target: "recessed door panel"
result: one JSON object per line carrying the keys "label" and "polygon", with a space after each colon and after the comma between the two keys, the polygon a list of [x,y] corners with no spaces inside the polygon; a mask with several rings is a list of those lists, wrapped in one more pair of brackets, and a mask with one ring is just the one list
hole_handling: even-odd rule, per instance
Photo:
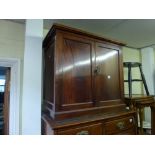
{"label": "recessed door panel", "polygon": [[93,44],[91,41],[81,38],[73,36],[65,35],[62,40],[63,44],[61,54],[61,64],[62,62],[61,68],[62,77],[61,75],[62,85],[61,87],[63,89],[59,91],[62,91],[61,105],[61,109],[65,110],[66,109],[76,109],[84,107],[88,107],[92,106],[93,100],[93,95],[92,90],[93,92],[92,71],[92,67],[93,65],[92,60],[92,56]]}
{"label": "recessed door panel", "polygon": [[104,44],[96,43],[96,73],[95,80],[96,100],[99,102],[111,100],[115,100],[120,99],[120,82],[119,63],[119,51],[115,49],[110,48],[105,46]]}
{"label": "recessed door panel", "polygon": [[48,48],[44,49],[44,100],[46,103],[50,103],[53,104],[54,102],[54,88],[53,84],[54,82],[54,41]]}

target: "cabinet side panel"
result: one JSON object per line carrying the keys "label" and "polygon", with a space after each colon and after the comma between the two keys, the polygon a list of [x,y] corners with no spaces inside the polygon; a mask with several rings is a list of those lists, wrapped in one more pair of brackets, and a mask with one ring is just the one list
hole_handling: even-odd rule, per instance
{"label": "cabinet side panel", "polygon": [[46,105],[50,105],[51,110],[52,109],[54,104],[54,50],[55,46],[54,45],[54,40],[49,46],[44,49],[44,78],[43,76],[44,89],[43,93],[44,97],[44,102]]}

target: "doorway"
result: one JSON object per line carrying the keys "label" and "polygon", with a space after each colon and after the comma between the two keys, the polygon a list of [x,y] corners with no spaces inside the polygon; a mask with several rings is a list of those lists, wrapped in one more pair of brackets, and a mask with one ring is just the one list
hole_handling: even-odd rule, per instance
{"label": "doorway", "polygon": [[[7,96],[6,98],[4,95],[4,100],[8,100],[10,102],[6,102],[10,104],[6,105],[8,104],[4,104],[3,109],[4,110],[2,119],[3,119],[4,122],[6,120],[7,123],[1,123],[3,126],[3,134],[14,135],[19,135],[20,133],[19,125],[20,119],[19,115],[20,111],[20,103],[20,85],[21,81],[20,76],[20,60],[15,58],[0,58],[0,67],[3,67],[11,70],[6,73],[11,75],[6,77],[9,77],[10,85],[8,85],[6,90],[8,91]],[[5,110],[6,108],[7,110]],[[4,112],[6,111],[6,113]],[[5,130],[5,134],[4,132]]]}
{"label": "doorway", "polygon": [[0,67],[0,135],[8,135],[9,133],[9,112],[10,96],[10,74],[11,74],[10,72],[11,68],[9,67]]}

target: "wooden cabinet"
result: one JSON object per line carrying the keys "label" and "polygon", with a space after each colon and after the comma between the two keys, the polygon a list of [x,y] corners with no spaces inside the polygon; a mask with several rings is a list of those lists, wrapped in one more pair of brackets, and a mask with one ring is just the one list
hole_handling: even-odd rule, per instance
{"label": "wooden cabinet", "polygon": [[[88,134],[104,134],[104,129],[99,125],[104,123],[109,118],[105,113],[110,113],[114,120],[118,113],[123,116],[125,110],[125,113],[131,112],[126,110],[126,106],[123,100],[123,82],[122,63],[121,46],[124,44],[97,36],[92,34],[88,33],[75,29],[55,24],[51,29],[44,40],[43,44],[44,54],[44,88],[43,95],[44,93],[43,115],[42,120],[43,124],[43,128],[45,127],[47,122],[55,134],[76,134],[80,132],[81,128],[85,131],[85,128],[88,129]],[[74,128],[70,128],[74,123],[82,117],[87,117],[86,121],[89,125],[82,128],[80,123]],[[89,118],[93,117],[97,117],[96,114],[104,114],[104,116],[100,119],[99,123],[90,125],[91,121]],[[60,132],[57,128],[61,128],[63,123],[57,124],[57,122],[67,122],[71,119],[73,123],[65,123],[68,129]],[[135,113],[136,112],[132,111],[132,116],[134,120]],[[106,134],[110,133],[106,129]],[[48,116],[48,121],[45,120]],[[46,115],[47,117],[43,117]],[[94,118],[95,120],[98,118]]]}

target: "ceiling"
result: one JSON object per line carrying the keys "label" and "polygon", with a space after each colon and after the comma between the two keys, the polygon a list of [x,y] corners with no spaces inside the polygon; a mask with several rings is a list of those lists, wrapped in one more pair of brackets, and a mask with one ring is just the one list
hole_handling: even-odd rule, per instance
{"label": "ceiling", "polygon": [[[155,44],[155,19],[44,19],[44,28],[49,30],[53,23],[58,23],[77,28],[102,36],[104,36],[108,38],[124,42],[130,47],[137,48],[141,48],[149,46],[154,46]],[[16,20],[12,20],[12,21],[21,23],[25,23],[25,19],[20,19]]]}

